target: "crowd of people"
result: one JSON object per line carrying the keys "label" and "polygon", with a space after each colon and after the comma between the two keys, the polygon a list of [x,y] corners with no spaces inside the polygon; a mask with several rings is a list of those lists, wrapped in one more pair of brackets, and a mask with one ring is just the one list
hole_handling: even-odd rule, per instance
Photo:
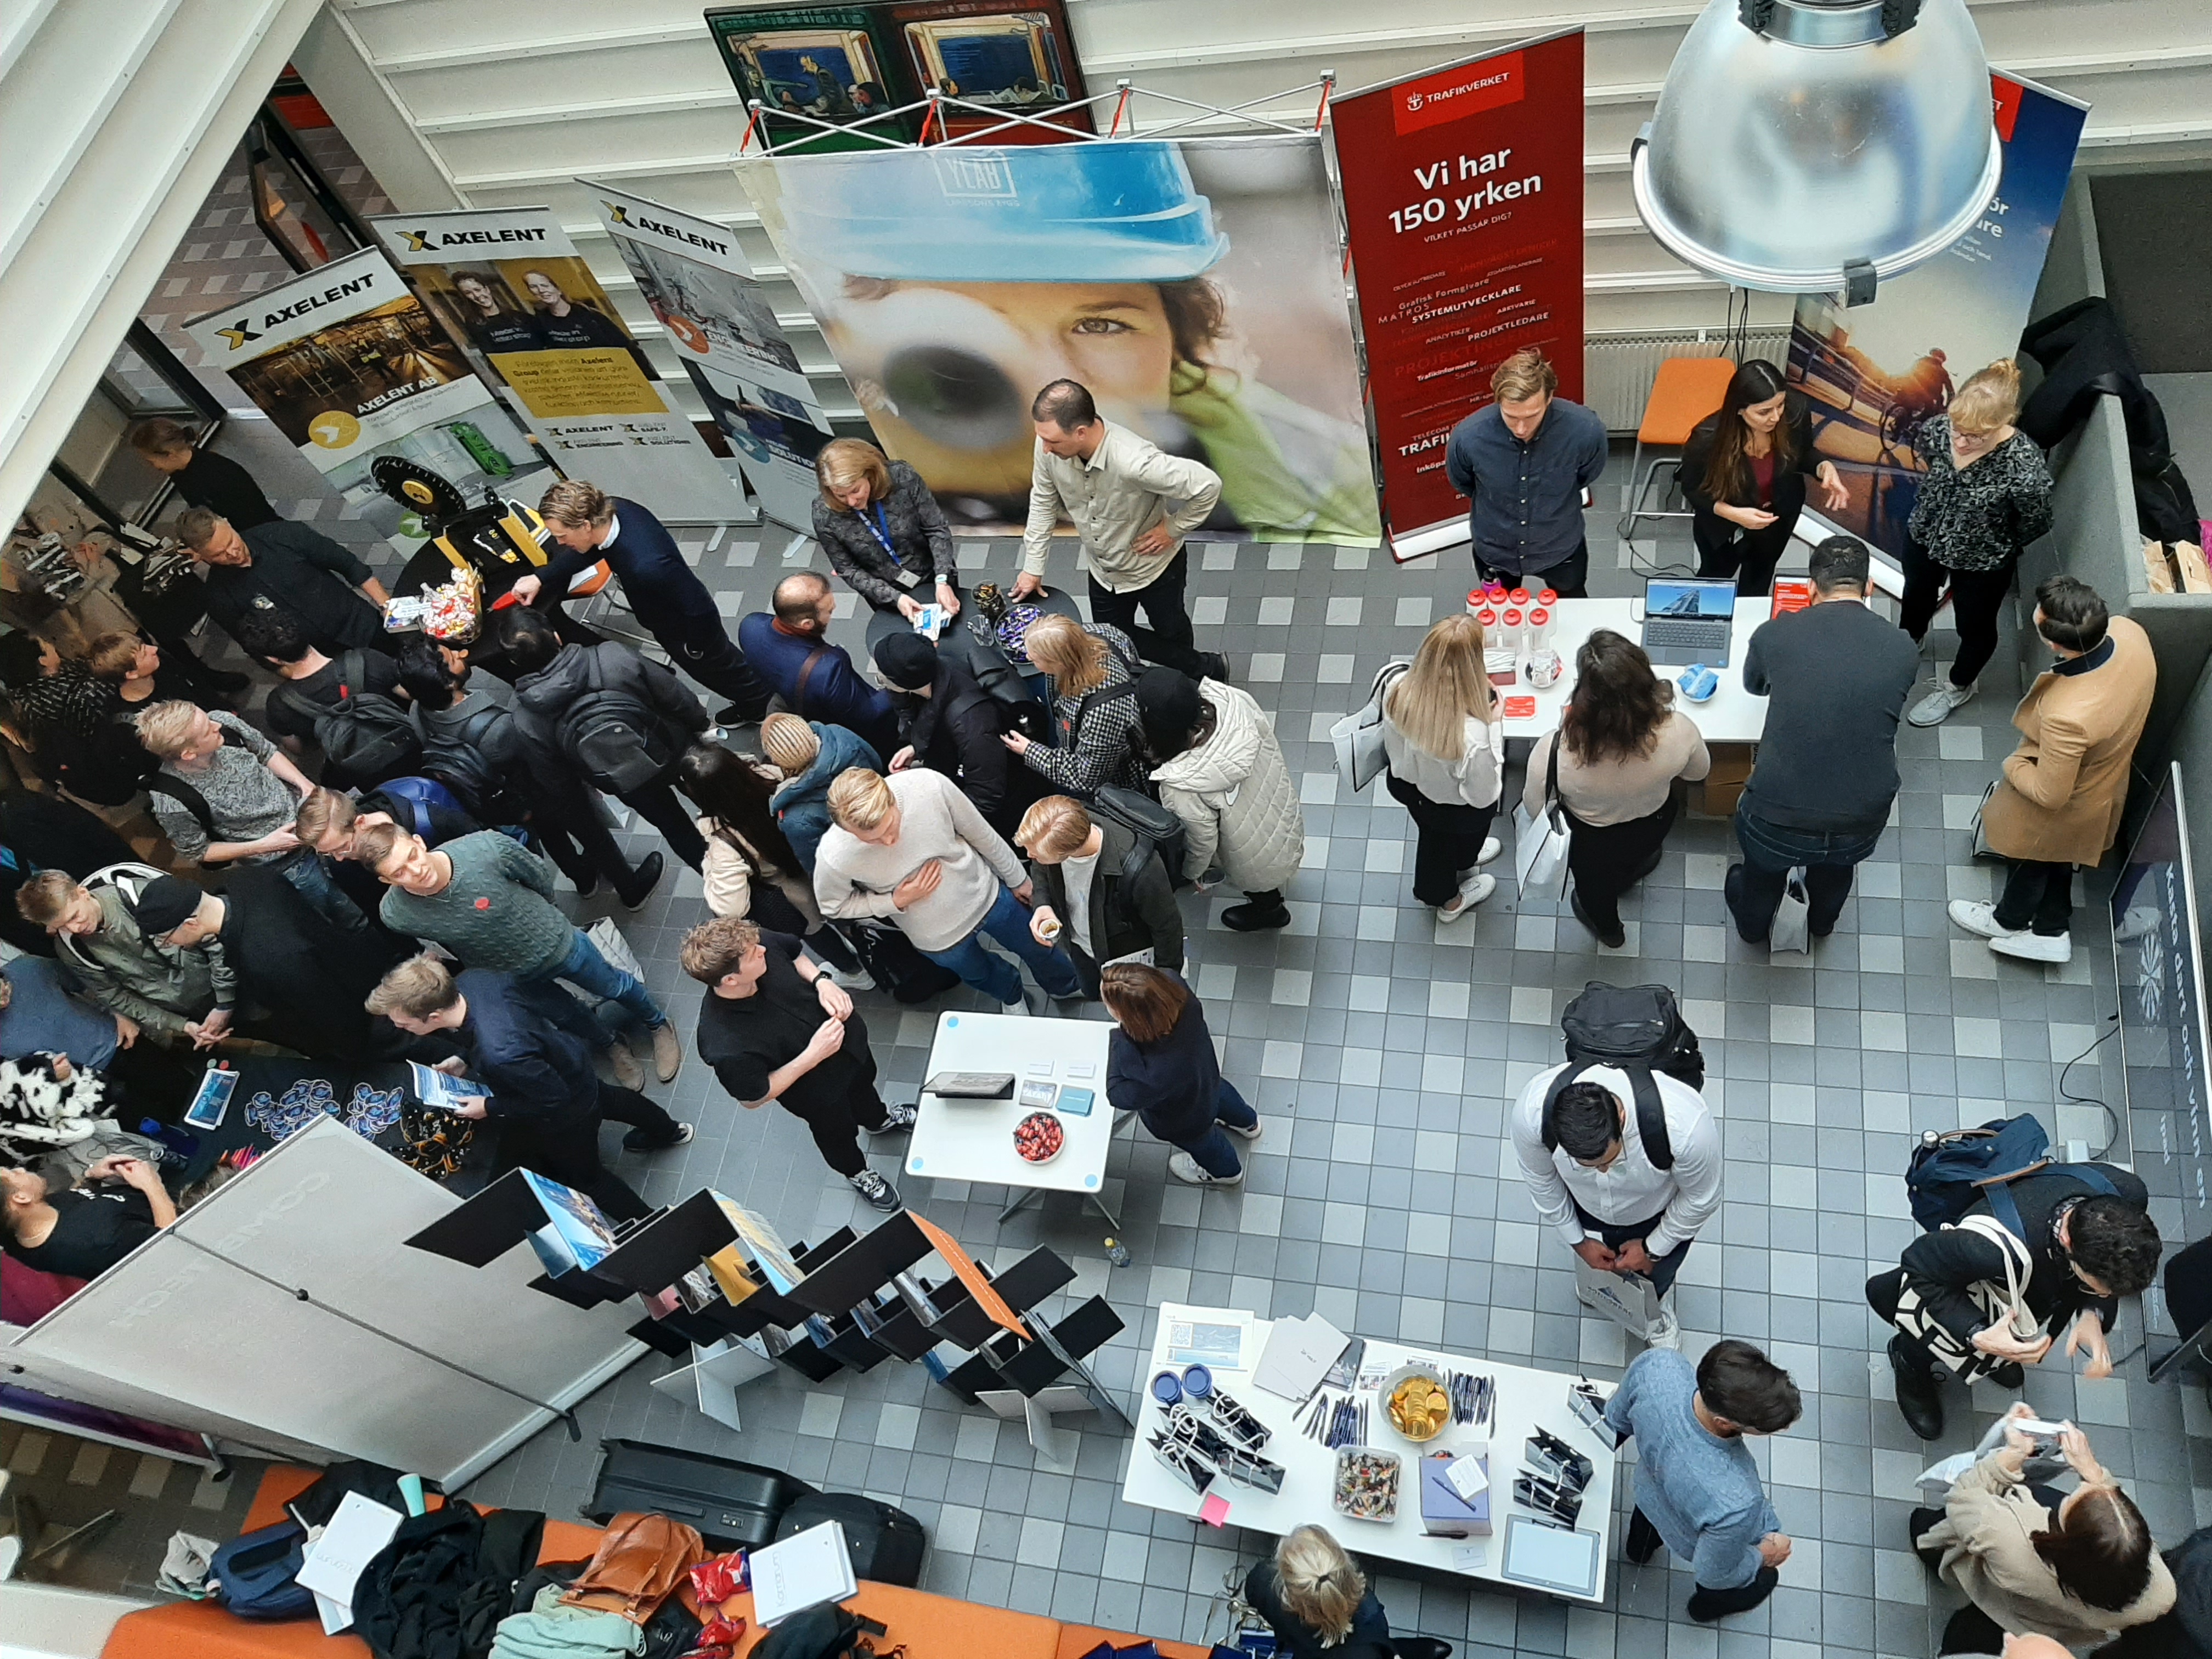
{"label": "crowd of people", "polygon": [[[826,1164],[878,1210],[902,1203],[861,1139],[909,1129],[915,1108],[884,1099],[856,989],[917,1001],[963,983],[1011,1015],[1099,1006],[1112,1022],[1105,1092],[1164,1144],[1177,1181],[1234,1187],[1267,1125],[1223,1071],[1187,962],[1181,890],[1237,890],[1221,922],[1245,933],[1285,928],[1306,841],[1298,790],[1266,713],[1192,624],[1184,538],[1213,507],[1220,479],[1103,418],[1083,386],[1055,380],[1035,398],[1036,472],[1019,574],[1006,594],[965,593],[944,515],[912,469],[853,439],[821,451],[816,539],[877,622],[865,666],[826,637],[838,591],[815,571],[787,574],[736,635],[647,507],[565,480],[541,504],[557,550],[471,645],[387,633],[381,585],[352,552],[268,511],[250,483],[152,431],[140,446],[192,499],[176,534],[206,568],[207,612],[272,679],[262,731],[150,637],[110,635],[82,663],[0,641],[14,736],[79,821],[9,865],[22,949],[0,1004],[0,1054],[50,1054],[144,1093],[188,1089],[193,1056],[258,1041],[337,1065],[417,1057],[470,1079],[458,1113],[496,1131],[496,1161],[574,1186],[618,1221],[647,1212],[599,1148],[607,1120],[641,1152],[682,1146],[694,1133],[642,1092],[697,1053],[730,1098],[805,1121]],[[1939,721],[1972,694],[2022,547],[2049,526],[2049,476],[2016,430],[2018,374],[2002,363],[1974,376],[1929,426],[1901,629],[1871,610],[1869,550],[1843,536],[1812,550],[1809,605],[1759,627],[1741,666],[1768,719],[1739,808],[1724,899],[1743,939],[1765,941],[1798,870],[1813,937],[1832,933],[1898,796],[1897,726]],[[1720,1133],[1696,1064],[1570,1061],[1530,1079],[1510,1112],[1510,1141],[1535,1215],[1571,1252],[1584,1301],[1629,1283],[1650,1312],[1607,1421],[1639,1449],[1628,1559],[1668,1552],[1695,1573],[1694,1620],[1741,1613],[1770,1594],[1790,1552],[1744,1439],[1787,1431],[1802,1408],[1789,1376],[1741,1341],[1685,1359],[1670,1294],[1683,1259],[1724,1201]],[[2016,1387],[2057,1341],[2106,1376],[2119,1301],[2149,1283],[2161,1249],[2140,1180],[2095,1163],[2040,1169],[1917,1240],[1865,1292],[1887,1324],[1898,1409],[1918,1437],[1943,1432],[1943,1376]],[[2059,963],[2070,953],[2071,873],[2111,848],[2156,677],[2148,639],[2081,581],[2060,575],[2037,587],[2032,624],[2054,659],[2029,690],[1982,827],[2010,872],[1996,904],[1952,901],[1951,919],[2004,955]],[[2135,1509],[2075,1433],[2063,1452],[2081,1485],[2061,1495],[2031,1478],[2016,1429],[1914,1523],[1912,1545],[1979,1610],[1948,1645],[2035,1633],[2078,1645],[2166,1613],[2174,1586]],[[1708,745],[1639,644],[1601,629],[1577,653],[1571,700],[1527,761],[1522,807],[1565,814],[1571,914],[1604,946],[1625,944],[1622,897],[1656,870]],[[1412,894],[1453,927],[1494,893],[1509,756],[1481,620],[1457,613],[1436,623],[1377,693],[1388,790],[1413,819]],[[1541,355],[1522,351],[1498,371],[1494,401],[1452,434],[1448,475],[1469,497],[1477,569],[1580,596],[1589,567],[1580,499],[1606,464],[1603,422],[1563,398]],[[1832,507],[1842,488],[1777,370],[1748,362],[1684,458],[1701,569],[1764,593],[1810,490]],[[704,883],[706,915],[683,939],[682,969],[707,988],[693,1032],[557,901],[555,871],[635,908],[662,878],[660,853],[633,866],[609,833],[602,797],[629,806]],[[27,1261],[96,1273],[177,1213],[156,1173],[125,1157],[100,1160],[71,1191],[19,1169],[4,1176],[8,1247]],[[1352,1653],[1389,1627],[1360,1572],[1325,1531],[1304,1528],[1255,1572],[1245,1591],[1294,1654]],[[582,627],[560,608],[573,576],[604,560],[670,661],[727,704],[713,716],[676,671]],[[1061,518],[1081,537],[1089,616],[1050,605],[1043,554]],[[1948,592],[1961,632],[1949,677],[1908,709],[1931,611]],[[182,874],[135,861],[108,826],[147,802]],[[758,721],[757,750],[732,745],[725,727]],[[1985,1291],[2017,1288],[2002,1318]]]}

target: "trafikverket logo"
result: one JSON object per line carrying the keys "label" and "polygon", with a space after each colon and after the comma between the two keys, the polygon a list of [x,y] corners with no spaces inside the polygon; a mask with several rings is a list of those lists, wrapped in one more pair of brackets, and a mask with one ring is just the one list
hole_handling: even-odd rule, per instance
{"label": "trafikverket logo", "polygon": [[1406,102],[1406,106],[1408,111],[1418,111],[1422,106],[1424,100],[1422,95],[1417,92],[1408,94]]}

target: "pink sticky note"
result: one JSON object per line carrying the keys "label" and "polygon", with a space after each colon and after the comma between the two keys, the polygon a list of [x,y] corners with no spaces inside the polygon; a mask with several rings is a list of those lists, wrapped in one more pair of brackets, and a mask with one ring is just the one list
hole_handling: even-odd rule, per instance
{"label": "pink sticky note", "polygon": [[1210,1526],[1219,1528],[1224,1525],[1230,1513],[1230,1503],[1218,1493],[1208,1494],[1203,1500],[1199,1513],[1199,1518]]}

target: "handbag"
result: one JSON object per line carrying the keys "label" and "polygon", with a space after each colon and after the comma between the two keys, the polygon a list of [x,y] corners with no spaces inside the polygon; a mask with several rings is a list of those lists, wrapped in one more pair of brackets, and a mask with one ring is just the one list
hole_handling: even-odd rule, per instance
{"label": "handbag", "polygon": [[559,1600],[562,1605],[616,1613],[632,1623],[644,1626],[686,1579],[690,1565],[708,1554],[697,1530],[659,1514],[627,1513],[614,1516],[591,1561]]}
{"label": "handbag", "polygon": [[1540,813],[1531,818],[1524,804],[1516,805],[1516,867],[1521,900],[1541,895],[1556,901],[1563,896],[1572,832],[1559,796],[1557,782],[1559,739],[1555,734],[1547,765],[1544,800]]}
{"label": "handbag", "polygon": [[1971,857],[1978,860],[1993,860],[1998,858],[1987,838],[1984,820],[1985,809],[1999,787],[1999,780],[1992,780],[1986,787],[1983,796],[1974,812],[1972,828]]}
{"label": "handbag", "polygon": [[1797,866],[1789,872],[1783,893],[1771,922],[1768,943],[1770,952],[1786,951],[1805,954],[1810,952],[1809,900],[1804,881],[1804,867]]}
{"label": "handbag", "polygon": [[1665,1316],[1657,1288],[1647,1276],[1593,1267],[1577,1252],[1574,1261],[1578,1297],[1587,1304],[1595,1307],[1638,1339],[1644,1340],[1664,1327]]}
{"label": "handbag", "polygon": [[[1954,1224],[1956,1230],[1973,1232],[1996,1244],[2003,1261],[2003,1281],[1979,1280],[1966,1291],[1982,1317],[1978,1328],[1997,1328],[2016,1341],[2031,1341],[2042,1333],[2040,1324],[2025,1304],[2024,1291],[2034,1267],[2025,1243],[1992,1214],[1970,1215]],[[1900,1293],[1893,1322],[1900,1332],[1922,1342],[1935,1359],[1962,1381],[1971,1382],[1989,1373],[2005,1362],[1960,1340],[1934,1316],[1908,1278]]]}
{"label": "handbag", "polygon": [[586,930],[586,936],[611,965],[643,983],[646,975],[632,948],[611,917],[601,917]]}
{"label": "handbag", "polygon": [[1338,775],[1346,787],[1355,793],[1364,790],[1387,765],[1383,740],[1383,704],[1388,693],[1411,667],[1410,660],[1397,660],[1386,664],[1375,676],[1368,702],[1360,708],[1340,718],[1329,728]]}

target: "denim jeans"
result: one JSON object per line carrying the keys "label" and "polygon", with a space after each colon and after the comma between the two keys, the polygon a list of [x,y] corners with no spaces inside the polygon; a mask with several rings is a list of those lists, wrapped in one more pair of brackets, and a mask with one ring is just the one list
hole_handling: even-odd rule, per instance
{"label": "denim jeans", "polygon": [[1729,872],[1726,898],[1740,936],[1753,944],[1766,939],[1791,867],[1805,866],[1809,930],[1814,936],[1826,936],[1834,927],[1851,888],[1853,867],[1874,854],[1881,831],[1831,833],[1778,826],[1755,817],[1747,805],[1739,805],[1734,824],[1745,863]]}
{"label": "denim jeans", "polygon": [[1001,885],[997,899],[975,932],[950,948],[922,953],[959,975],[961,979],[1006,1006],[1021,998],[1021,979],[1015,967],[984,949],[980,939],[986,934],[1012,952],[1029,967],[1042,988],[1054,998],[1071,999],[1081,995],[1081,986],[1071,960],[1060,951],[1038,945],[1029,931],[1030,910],[1014,897],[1012,890]]}
{"label": "denim jeans", "polygon": [[286,880],[321,915],[336,925],[350,932],[367,932],[369,920],[338,885],[319,855],[312,849],[302,848],[288,856],[276,866]]}
{"label": "denim jeans", "polygon": [[581,929],[572,929],[571,948],[563,961],[550,971],[524,977],[540,981],[563,980],[624,1010],[650,1029],[668,1024],[668,1016],[644,985],[635,977],[609,962]]}
{"label": "denim jeans", "polygon": [[1215,1106],[1215,1120],[1204,1133],[1194,1139],[1173,1143],[1188,1154],[1209,1175],[1224,1178],[1237,1176],[1243,1168],[1240,1158],[1223,1124],[1243,1129],[1250,1127],[1258,1121],[1257,1113],[1226,1079],[1221,1080]]}

